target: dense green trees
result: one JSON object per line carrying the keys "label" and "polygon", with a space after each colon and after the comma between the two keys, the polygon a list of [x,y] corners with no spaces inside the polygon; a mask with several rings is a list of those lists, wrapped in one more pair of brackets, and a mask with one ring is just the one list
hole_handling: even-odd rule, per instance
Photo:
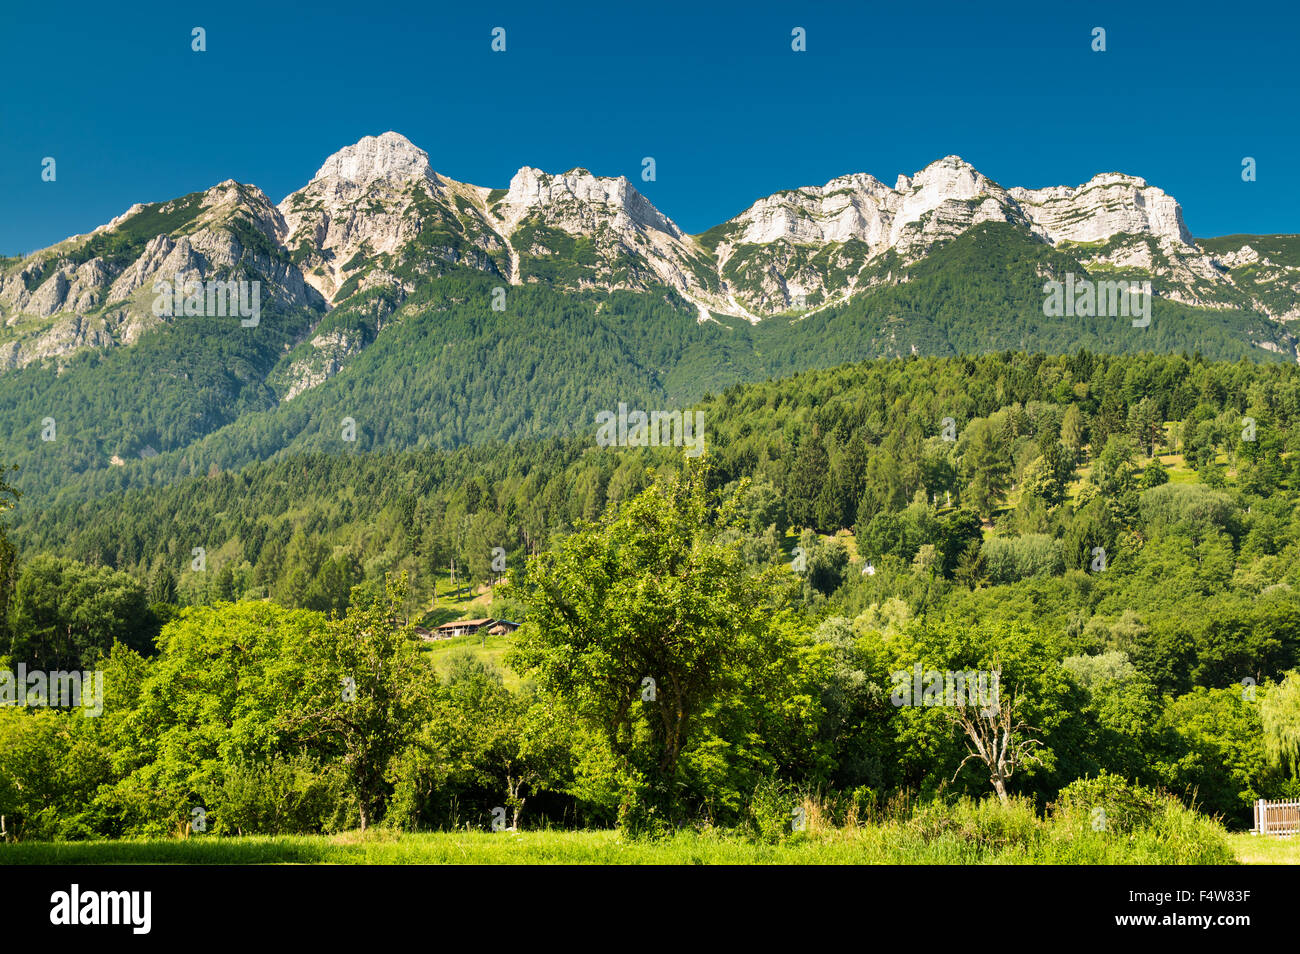
{"label": "dense green trees", "polygon": [[513,667],[537,676],[540,689],[561,699],[604,736],[619,765],[622,819],[635,827],[662,821],[680,822],[683,755],[697,745],[705,714],[727,697],[758,690],[783,645],[767,623],[782,603],[775,567],[756,576],[748,570],[737,543],[719,543],[715,521],[731,519],[726,510],[714,517],[699,469],[692,469],[643,492],[597,526],[579,529],[529,569],[530,626],[523,630],[510,660]]}
{"label": "dense green trees", "polygon": [[1266,752],[1272,763],[1290,771],[1293,778],[1300,774],[1300,697],[1300,672],[1293,671],[1278,685],[1270,691],[1261,706],[1261,718]]}
{"label": "dense green trees", "polygon": [[397,618],[405,599],[405,581],[389,580],[381,591],[363,592],[351,612],[324,627],[310,630],[304,654],[309,663],[304,679],[302,711],[285,719],[288,725],[340,760],[346,788],[353,797],[360,829],[381,817],[386,806],[390,765],[409,744],[418,727],[428,720],[436,679],[429,666],[417,654],[408,633]]}
{"label": "dense green trees", "polygon": [[[309,454],[151,489],[10,512],[18,553],[6,662],[106,669],[109,696],[103,719],[0,706],[0,812],[27,835],[175,831],[196,807],[211,814],[213,830],[329,830],[378,820],[410,827],[515,824],[742,818],[756,787],[809,786],[883,799],[903,791],[982,794],[990,778],[971,764],[949,712],[890,704],[891,674],[918,663],[962,670],[997,666],[1018,692],[1042,762],[1021,765],[1007,784],[1045,804],[1070,780],[1104,771],[1172,791],[1242,824],[1253,797],[1295,797],[1293,672],[1300,664],[1300,375],[1294,368],[1219,364],[1183,357],[1076,355],[882,361],[729,390],[704,402],[709,450],[702,469],[685,473],[672,449],[599,448],[577,437],[404,454]],[[508,681],[481,660],[460,659],[437,681],[401,627],[454,562],[458,583],[491,583],[497,546],[512,578],[512,613],[527,617]],[[385,594],[386,574],[409,572],[409,595]],[[363,706],[349,709],[341,695],[350,676]]]}
{"label": "dense green trees", "polygon": [[[9,537],[6,523],[0,520],[0,645],[7,644],[9,637],[9,629],[8,620],[12,596],[18,570],[16,549]],[[19,492],[0,477],[0,519],[13,508],[19,496]]]}
{"label": "dense green trees", "polygon": [[14,585],[9,628],[12,634],[3,654],[37,669],[52,670],[90,668],[119,641],[139,651],[150,651],[159,622],[148,607],[144,586],[129,574],[40,554],[24,564]]}

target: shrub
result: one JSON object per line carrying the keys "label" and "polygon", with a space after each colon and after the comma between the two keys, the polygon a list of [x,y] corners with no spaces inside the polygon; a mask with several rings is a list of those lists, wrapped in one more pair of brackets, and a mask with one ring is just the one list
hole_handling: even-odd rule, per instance
{"label": "shrub", "polygon": [[338,807],[346,798],[339,774],[323,768],[304,755],[290,759],[274,758],[265,762],[239,762],[229,767],[224,774],[213,805],[215,821],[213,830],[218,833],[255,833],[266,834],[313,833],[326,830]]}
{"label": "shrub", "polygon": [[[1149,828],[1164,809],[1164,799],[1153,790],[1129,783],[1122,777],[1104,772],[1096,778],[1079,778],[1060,791],[1053,816],[1064,818],[1084,815],[1095,829],[1119,833],[1128,833],[1140,828]],[[1093,814],[1099,810],[1105,814]]]}
{"label": "shrub", "polygon": [[769,843],[779,842],[792,833],[796,808],[804,809],[803,799],[793,786],[784,781],[768,778],[759,782],[749,802],[748,821],[753,834],[758,840]]}
{"label": "shrub", "polygon": [[1047,849],[1052,860],[1074,863],[1232,864],[1236,860],[1225,830],[1217,820],[1199,814],[1169,795],[1130,783],[1121,777],[1103,773],[1100,777],[1079,779],[1062,789],[1052,812],[1053,843]]}

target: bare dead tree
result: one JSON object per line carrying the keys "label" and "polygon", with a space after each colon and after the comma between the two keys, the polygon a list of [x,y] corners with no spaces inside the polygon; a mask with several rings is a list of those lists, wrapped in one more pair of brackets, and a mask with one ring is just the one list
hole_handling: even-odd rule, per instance
{"label": "bare dead tree", "polygon": [[[1008,801],[1008,783],[1018,767],[1042,762],[1035,749],[1043,743],[1027,734],[1038,730],[1024,722],[1015,720],[1019,699],[1019,693],[1013,693],[1009,698],[995,689],[994,697],[981,706],[967,704],[971,701],[959,694],[951,721],[965,732],[968,752],[953,777],[954,781],[966,763],[973,759],[983,763],[989,773],[990,780],[1002,804]],[[994,687],[998,684],[1001,672],[994,672]]]}

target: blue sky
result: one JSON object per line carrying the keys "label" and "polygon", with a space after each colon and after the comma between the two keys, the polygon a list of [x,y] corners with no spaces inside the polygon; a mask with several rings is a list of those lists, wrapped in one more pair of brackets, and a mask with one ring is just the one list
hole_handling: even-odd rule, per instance
{"label": "blue sky", "polygon": [[[27,252],[99,225],[138,202],[166,200],[231,178],[257,184],[277,202],[311,177],[327,155],[365,135],[395,129],[429,152],[434,169],[462,181],[502,188],[525,163],[555,172],[581,165],[600,175],[627,175],[657,206],[690,232],[703,231],[769,193],[863,170],[887,182],[954,152],[1006,187],[1080,183],[1103,170],[1139,174],[1179,199],[1193,234],[1300,232],[1300,76],[1296,69],[1300,16],[1294,3],[952,3],[896,4],[675,2],[609,3],[319,3],[72,3],[7,5],[0,37],[0,255]],[[656,157],[657,182],[639,181],[643,156]],[[190,51],[193,26],[207,29],[207,53]],[[494,26],[507,29],[506,53],[489,50]],[[1090,50],[1094,26],[1107,29],[1107,52]],[[791,29],[807,30],[807,52],[790,50]],[[57,181],[41,182],[41,159],[57,160]],[[1245,156],[1257,159],[1258,181],[1241,181]]]}

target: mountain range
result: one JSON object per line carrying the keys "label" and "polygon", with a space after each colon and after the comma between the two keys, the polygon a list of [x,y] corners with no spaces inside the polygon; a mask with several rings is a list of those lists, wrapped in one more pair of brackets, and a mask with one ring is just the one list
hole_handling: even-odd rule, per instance
{"label": "mountain range", "polygon": [[[1138,177],[1106,172],[1077,187],[1005,188],[953,155],[889,185],[863,172],[773,194],[698,236],[687,234],[627,181],[576,169],[555,175],[524,166],[503,189],[460,183],[433,170],[428,154],[397,133],[362,139],[329,157],[309,183],[276,203],[255,186],[230,181],[170,201],[136,205],[100,228],[21,258],[0,259],[0,452],[24,466],[19,485],[55,489],[88,472],[130,481],[218,468],[330,443],[342,415],[362,421],[360,449],[441,446],[581,428],[619,400],[690,402],[733,383],[866,358],[1002,350],[1199,351],[1208,357],[1296,361],[1298,343],[1290,324],[1300,317],[1300,235],[1193,239],[1176,199]],[[1108,316],[1064,319],[1043,316],[1043,284],[1068,274],[1152,282],[1156,319],[1148,329]],[[260,281],[263,316],[253,329],[224,317],[157,315],[155,282]],[[63,428],[59,440],[40,439],[47,417]]]}

